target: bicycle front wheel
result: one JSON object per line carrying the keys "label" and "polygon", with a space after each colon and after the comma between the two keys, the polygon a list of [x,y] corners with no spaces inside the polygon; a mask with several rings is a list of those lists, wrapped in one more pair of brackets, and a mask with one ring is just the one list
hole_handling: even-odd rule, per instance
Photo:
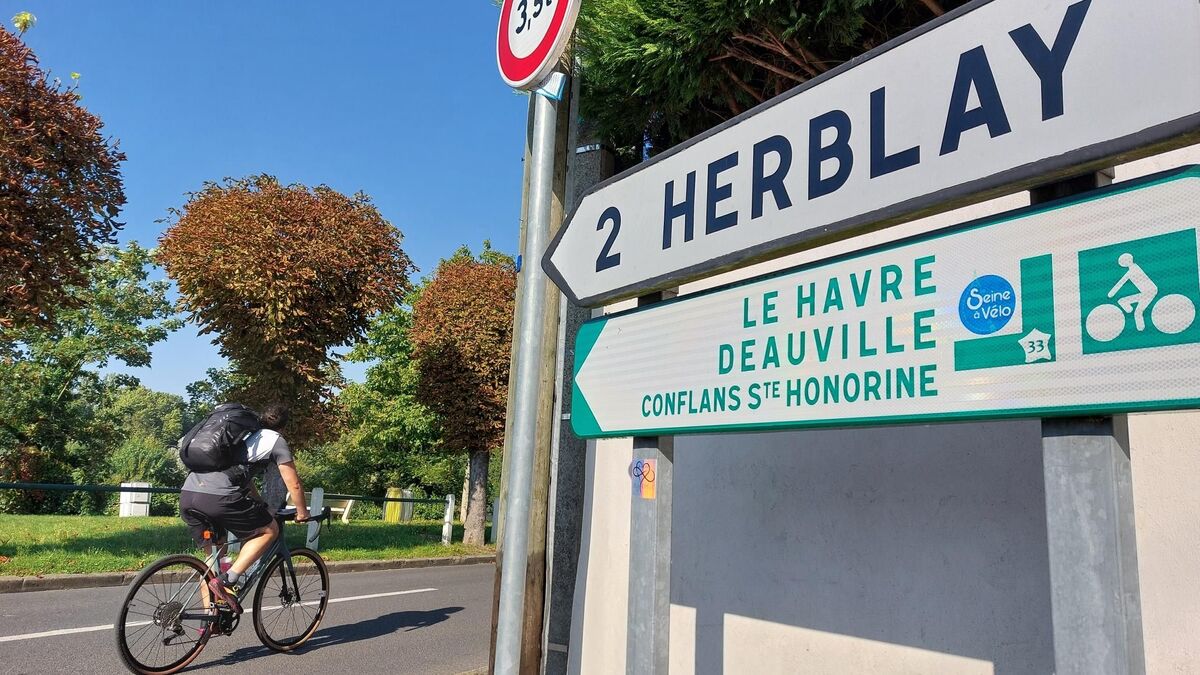
{"label": "bicycle front wheel", "polygon": [[275,651],[286,652],[296,649],[311,637],[321,622],[329,600],[329,577],[324,561],[315,551],[305,548],[291,550],[289,560],[278,557],[271,561],[256,589],[253,605],[253,619],[256,632],[264,645]]}
{"label": "bicycle front wheel", "polygon": [[119,612],[115,626],[118,651],[126,665],[134,672],[146,675],[167,675],[177,672],[191,663],[210,638],[215,614],[206,584],[209,571],[202,561],[190,555],[173,555],[159,560],[149,566],[134,579]]}

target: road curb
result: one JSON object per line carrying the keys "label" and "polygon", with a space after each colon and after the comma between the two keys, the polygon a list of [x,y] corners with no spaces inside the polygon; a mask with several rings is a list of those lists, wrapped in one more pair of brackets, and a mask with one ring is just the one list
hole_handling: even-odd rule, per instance
{"label": "road curb", "polygon": [[[0,594],[52,590],[63,590],[126,585],[139,573],[135,571],[91,574],[59,574],[19,577],[0,577]],[[326,562],[330,573],[340,573],[483,564],[495,562],[495,555],[473,555],[466,556],[388,560],[342,561]]]}

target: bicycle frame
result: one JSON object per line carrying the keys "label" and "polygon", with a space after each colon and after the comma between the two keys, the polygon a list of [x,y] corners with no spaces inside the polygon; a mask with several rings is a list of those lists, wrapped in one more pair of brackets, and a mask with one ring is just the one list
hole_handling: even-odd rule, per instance
{"label": "bicycle frame", "polygon": [[[236,595],[239,605],[248,596],[260,579],[264,571],[274,560],[275,556],[282,556],[286,568],[291,578],[294,587],[296,582],[293,568],[290,557],[290,550],[287,546],[282,528],[281,527],[279,535],[264,554],[255,563],[247,573],[246,579],[242,584]],[[213,550],[205,561],[210,570],[216,575],[219,571],[217,564],[218,559],[224,555],[228,547],[228,541],[219,546],[214,546]]]}
{"label": "bicycle frame", "polygon": [[[283,577],[284,589],[288,588],[288,582],[290,578],[290,588],[296,593],[292,601],[298,603],[303,601],[300,595],[300,590],[281,522],[278,535],[270,547],[248,571],[246,580],[236,594],[239,605],[243,603],[260,580],[264,570],[269,567],[276,557],[281,557],[283,561],[280,571],[281,575],[286,572],[287,576]],[[229,544],[227,540],[218,544],[210,544],[210,553],[203,561],[212,575],[219,574],[218,560],[227,553]],[[218,620],[217,616],[209,613],[198,615],[182,611],[180,618],[197,620],[208,623],[212,623]],[[179,592],[192,585],[193,579],[189,577],[170,600],[176,600]],[[313,520],[320,529],[323,518]],[[185,606],[193,600],[193,596],[187,599]]]}

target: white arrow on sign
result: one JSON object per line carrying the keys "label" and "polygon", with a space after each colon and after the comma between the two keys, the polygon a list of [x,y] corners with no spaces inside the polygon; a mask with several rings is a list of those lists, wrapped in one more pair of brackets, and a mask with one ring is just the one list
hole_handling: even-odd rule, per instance
{"label": "white arrow on sign", "polygon": [[1061,202],[1020,210],[906,241],[585,323],[578,333],[571,418],[575,433],[584,437],[655,435],[718,431],[1111,413],[1200,407],[1200,243],[1200,167],[1188,167]]}
{"label": "white arrow on sign", "polygon": [[575,303],[590,306],[675,285],[824,242],[1016,190],[1065,175],[1200,141],[1200,4],[1193,0],[977,0],[593,188],[586,194],[543,258],[546,272]]}

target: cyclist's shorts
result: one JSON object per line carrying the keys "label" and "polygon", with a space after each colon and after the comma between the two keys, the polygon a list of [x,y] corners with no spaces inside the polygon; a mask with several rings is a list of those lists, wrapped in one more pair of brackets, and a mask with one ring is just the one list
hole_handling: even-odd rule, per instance
{"label": "cyclist's shorts", "polygon": [[213,520],[216,525],[234,534],[241,540],[249,539],[271,524],[273,520],[264,503],[249,496],[240,494],[220,495],[182,490],[180,494],[180,515],[187,525],[192,536],[199,546],[204,544],[203,534],[205,527],[201,522],[187,513],[187,509],[194,509],[203,513]]}

